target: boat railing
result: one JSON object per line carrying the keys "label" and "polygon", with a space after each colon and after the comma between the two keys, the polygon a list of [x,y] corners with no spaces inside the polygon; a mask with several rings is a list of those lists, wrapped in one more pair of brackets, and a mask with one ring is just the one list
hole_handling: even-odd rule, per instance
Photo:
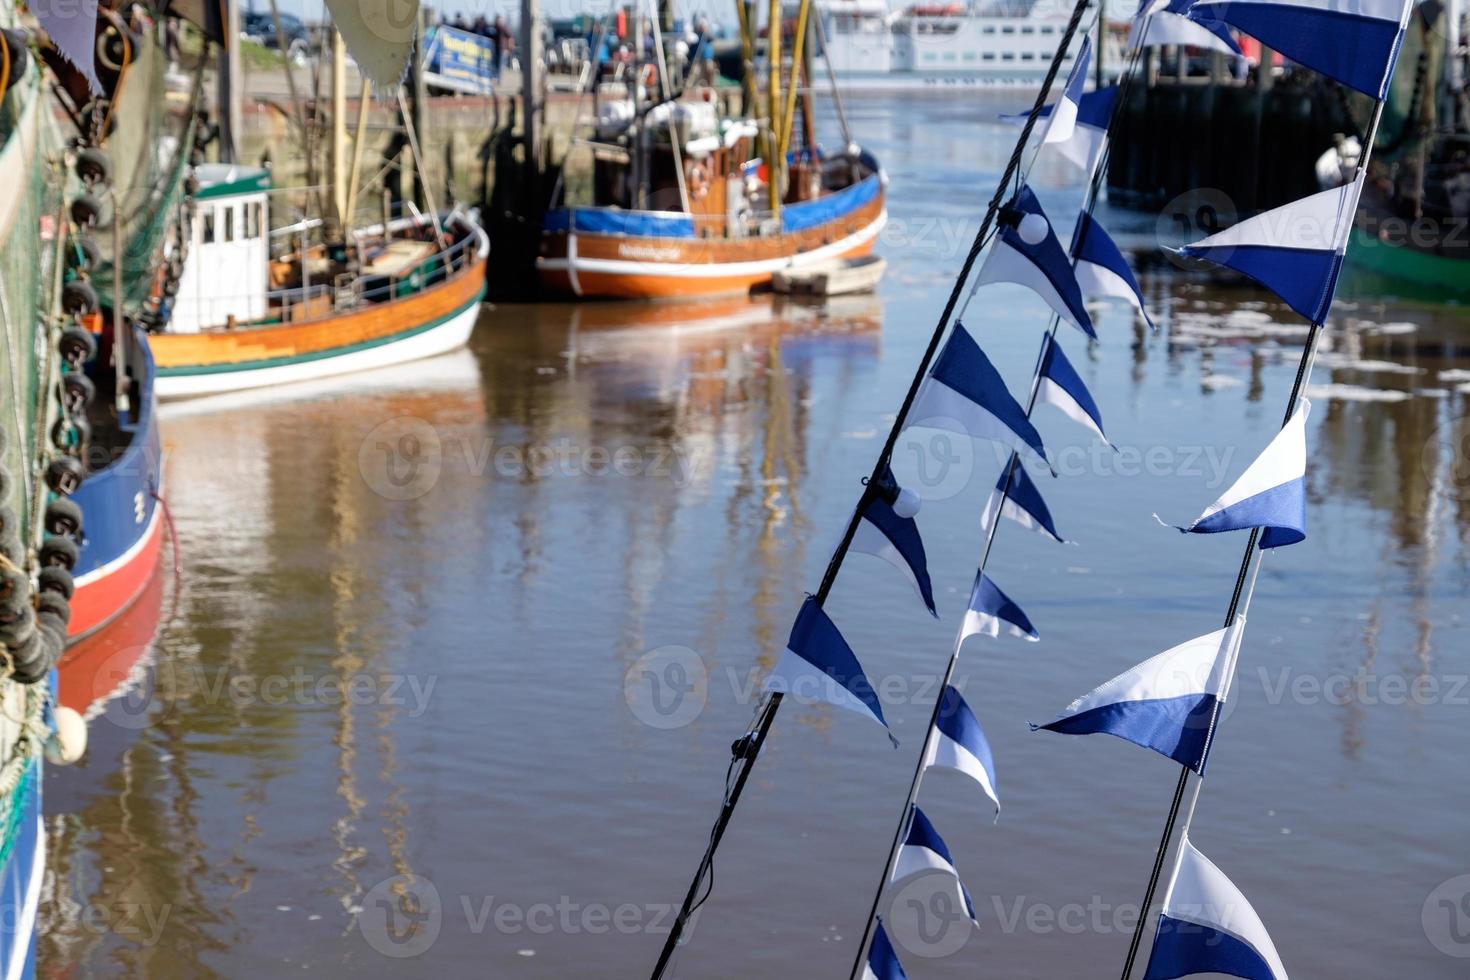
{"label": "boat railing", "polygon": [[[470,230],[448,247],[433,253],[398,273],[372,273],[340,274],[327,278],[269,290],[265,294],[271,320],[236,324],[241,328],[272,326],[319,317],[360,307],[379,305],[410,297],[473,265],[478,251],[478,236]],[[240,300],[244,297],[211,296],[217,302]]]}

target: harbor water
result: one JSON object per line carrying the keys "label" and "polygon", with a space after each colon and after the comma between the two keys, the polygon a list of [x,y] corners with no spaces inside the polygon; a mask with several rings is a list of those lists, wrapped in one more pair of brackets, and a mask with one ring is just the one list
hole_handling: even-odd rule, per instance
{"label": "harbor water", "polygon": [[[1015,135],[996,115],[1021,99],[902,96],[848,100],[853,131],[888,169],[890,221],[879,246],[889,271],[877,294],[811,306],[762,297],[654,306],[603,304],[486,307],[468,350],[386,374],[171,407],[163,415],[167,499],[183,573],[165,573],[97,657],[95,693],[120,689],[91,722],[87,760],[45,777],[47,851],[38,958],[46,975],[644,977],[651,968],[714,820],[733,739],[745,730],[804,593],[814,590],[936,322]],[[1294,976],[1463,978],[1470,949],[1470,783],[1464,779],[1470,668],[1470,311],[1386,299],[1380,288],[1346,281],[1311,381],[1307,542],[1267,555],[1190,838],[1248,895]],[[1183,240],[1179,221],[1102,209],[1120,241],[1150,253],[1139,274],[1161,328],[1154,334],[1118,306],[1099,315],[1097,345],[1071,330],[1060,340],[1099,402],[1115,451],[1049,407],[1036,413],[1059,476],[1032,469],[1069,546],[1005,523],[998,532],[988,572],[1036,623],[1042,641],[970,639],[955,677],[995,749],[1000,819],[968,779],[931,773],[920,797],[972,891],[979,925],[940,916],[926,893],[894,888],[883,912],[912,977],[1112,977],[1120,971],[1179,769],[1123,741],[1030,732],[1076,697],[1153,653],[1221,626],[1246,538],[1174,533],[1224,491],[1280,425],[1306,329],[1259,289],[1212,281],[1159,259],[1156,244]],[[674,964],[677,977],[846,977],[982,548],[981,511],[1002,464],[991,447],[920,432],[900,442],[894,469],[926,499],[919,517],[941,617],[936,621],[887,564],[855,554],[844,567],[828,606],[877,688],[900,747],[864,718],[791,699],[780,715],[715,864],[712,890]],[[1047,321],[1043,304],[1020,287],[990,286],[967,309],[966,324],[1022,398]],[[1031,181],[1062,229],[1081,204],[1071,171],[1040,165]]]}

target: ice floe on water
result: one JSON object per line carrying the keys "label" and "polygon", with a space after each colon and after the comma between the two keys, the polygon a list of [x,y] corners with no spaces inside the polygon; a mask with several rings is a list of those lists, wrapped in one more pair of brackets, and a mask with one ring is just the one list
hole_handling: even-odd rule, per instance
{"label": "ice floe on water", "polygon": [[1443,369],[1438,372],[1438,378],[1443,382],[1451,382],[1470,381],[1470,369],[1455,368],[1451,369]]}
{"label": "ice floe on water", "polygon": [[1204,374],[1200,380],[1201,386],[1208,390],[1219,390],[1241,386],[1245,383],[1242,379],[1228,374]]}
{"label": "ice floe on water", "polygon": [[1380,336],[1390,336],[1414,333],[1419,330],[1419,325],[1411,322],[1399,322],[1379,323],[1369,320],[1349,317],[1344,320],[1344,324],[1347,328],[1371,335]]}
{"label": "ice floe on water", "polygon": [[1319,367],[1411,375],[1421,375],[1426,373],[1426,369],[1391,361],[1359,358],[1345,352],[1323,350],[1316,355],[1316,363]]}
{"label": "ice floe on water", "polygon": [[1306,387],[1307,398],[1321,400],[1332,399],[1346,401],[1373,402],[1399,402],[1413,397],[1408,392],[1344,384],[1329,383],[1325,384],[1311,384]]}

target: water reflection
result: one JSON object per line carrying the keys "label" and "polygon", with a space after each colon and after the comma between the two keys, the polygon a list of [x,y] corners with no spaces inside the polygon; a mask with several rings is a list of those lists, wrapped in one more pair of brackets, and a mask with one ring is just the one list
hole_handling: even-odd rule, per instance
{"label": "water reflection", "polygon": [[[92,754],[81,768],[47,774],[51,866],[41,951],[46,972],[259,975],[313,969],[367,976],[475,971],[504,976],[640,975],[660,936],[511,931],[465,915],[487,896],[515,904],[668,902],[700,846],[732,736],[750,713],[735,691],[710,689],[708,707],[673,732],[644,723],[624,700],[626,674],[649,649],[688,645],[715,679],[772,662],[802,593],[812,587],[918,357],[956,257],[894,248],[881,294],[808,307],[767,297],[653,305],[505,306],[484,312],[471,350],[400,370],[170,407],[164,418],[169,488],[185,568],[177,609],[143,685],[92,725]],[[1463,316],[1455,311],[1349,301],[1330,330],[1314,380],[1309,481],[1311,544],[1271,558],[1253,613],[1248,669],[1433,677],[1466,670],[1460,616],[1470,527]],[[1046,639],[1033,649],[981,645],[968,663],[1015,814],[996,828],[955,820],[950,842],[1007,907],[1045,881],[1059,903],[1084,888],[1132,902],[1167,796],[1149,796],[1157,761],[1027,736],[1023,724],[1072,696],[1147,629],[1187,630],[1216,615],[1225,542],[1179,542],[1147,521],[1150,508],[1185,517],[1212,496],[1197,479],[1088,475],[1047,484],[1048,500],[1085,551],[1001,538],[1006,588],[1033,611]],[[1389,705],[1356,695],[1328,705],[1269,703],[1250,672],[1198,826],[1217,848],[1272,855],[1241,868],[1287,959],[1303,975],[1344,975],[1383,934],[1318,945],[1324,867],[1368,872],[1375,888],[1331,887],[1345,922],[1414,904],[1452,860],[1458,771],[1443,752],[1460,720],[1423,704]],[[872,802],[903,791],[911,757],[868,755],[847,720],[815,708],[785,715],[719,868],[719,893],[686,956],[689,976],[839,974],[850,960],[841,938],[865,905],[873,869],[851,858],[885,848],[892,808]],[[1142,280],[1163,328],[1157,336],[1112,308],[1098,317],[1101,344],[1064,340],[1121,445],[1231,448],[1233,476],[1278,422],[1304,329],[1261,296],[1155,267]],[[886,567],[843,571],[844,628],[880,672],[919,677],[946,656],[949,627],[920,618]],[[857,102],[855,120],[888,120],[875,137],[894,170],[893,209],[913,222],[938,221],[956,208],[937,186],[983,187],[958,166],[991,166],[987,142],[946,170],[927,158],[949,136],[923,105],[911,112]],[[1112,958],[1119,936],[1019,936],[982,928],[961,954],[923,964],[936,977],[973,976],[980,954],[1002,976],[1071,976],[1095,955]],[[364,940],[359,915],[398,875],[430,879],[444,902],[442,933],[421,960],[395,961]],[[921,519],[941,609],[953,617],[973,566],[979,507],[994,473],[979,467],[960,496],[926,504]],[[1000,293],[975,307],[973,328],[1015,389],[1036,351],[1035,306]],[[1413,975],[1444,974],[1412,916],[1385,929]],[[131,903],[169,910],[158,942],[87,910]],[[1415,827],[1415,864],[1378,845],[1384,825]],[[905,735],[928,715],[922,695],[892,708]],[[1283,823],[1265,812],[1293,807],[1292,850],[1269,851]],[[1107,821],[1079,796],[1109,791]],[[1047,440],[1071,436],[1051,417],[1040,422]]]}

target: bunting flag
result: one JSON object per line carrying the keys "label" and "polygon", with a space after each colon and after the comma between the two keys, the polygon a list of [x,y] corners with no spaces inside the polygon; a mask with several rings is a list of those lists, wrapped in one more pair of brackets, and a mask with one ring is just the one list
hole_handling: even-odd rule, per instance
{"label": "bunting flag", "polygon": [[[764,690],[819,700],[863,714],[888,729],[879,700],[855,656],[837,628],[814,598],[809,596],[805,601],[792,628],[787,647],[765,681]],[[889,731],[889,738],[896,749],[898,741]]]}
{"label": "bunting flag", "polygon": [[96,54],[97,0],[78,0],[74,3],[63,3],[47,0],[29,5],[30,10],[45,31],[52,44],[65,60],[75,67],[86,81],[92,92],[100,95],[103,91],[96,73],[95,62]]}
{"label": "bunting flag", "polygon": [[884,928],[880,917],[876,923],[864,971],[862,980],[907,980],[907,975],[900,963]]}
{"label": "bunting flag", "polygon": [[1093,216],[1084,211],[1079,216],[1070,252],[1075,262],[1075,276],[1083,297],[1088,299],[1107,298],[1118,298],[1130,303],[1152,330],[1156,328],[1146,310],[1141,289],[1125,258],[1111,238]]}
{"label": "bunting flag", "polygon": [[1029,420],[1026,413],[1010,394],[1001,377],[962,324],[956,325],[918,393],[905,421],[905,426],[939,428],[976,438],[990,440],[1017,450],[1029,450],[1045,462],[1047,456],[1039,434]]}
{"label": "bunting flag", "polygon": [[1305,495],[1305,424],[1311,405],[1303,398],[1288,422],[1234,484],[1188,527],[1178,529],[1187,533],[1211,533],[1260,527],[1264,529],[1259,544],[1262,549],[1269,549],[1297,543],[1305,539],[1306,510]]}
{"label": "bunting flag", "polygon": [[1057,408],[1070,418],[1092,431],[1107,444],[1113,446],[1104,433],[1099,410],[1089,391],[1053,336],[1048,339],[1042,361],[1037,392],[1038,400]]}
{"label": "bunting flag", "polygon": [[1240,222],[1226,230],[1176,250],[1181,255],[1205,260],[1238,271],[1271,291],[1313,324],[1324,323],[1331,305],[1363,183],[1361,172],[1355,182],[1310,196]]}
{"label": "bunting flag", "polygon": [[[1115,83],[1083,94],[1077,101],[1077,108],[1070,136],[1066,139],[1049,144],[1050,148],[1091,176],[1106,144],[1118,87]],[[1030,113],[1001,114],[1002,121],[1023,125]],[[1037,118],[1051,119],[1056,104],[1042,107]]]}
{"label": "bunting flag", "polygon": [[890,503],[875,493],[864,510],[850,545],[850,550],[875,556],[889,562],[909,580],[930,613],[937,617],[925,552],[916,522],[910,514],[900,515],[899,508],[907,510],[919,499],[909,491],[902,491],[898,503]]}
{"label": "bunting flag", "polygon": [[982,518],[982,529],[988,531],[998,516],[1011,519],[1023,527],[1043,534],[1060,543],[1068,543],[1057,531],[1049,510],[1038,489],[1017,458],[1012,456],[1009,483],[1004,470],[988,500]]}
{"label": "bunting flag", "polygon": [[929,742],[924,762],[925,768],[944,768],[956,770],[973,778],[994,805],[997,819],[1000,809],[996,787],[994,762],[990,747],[976,716],[954,686],[945,685],[935,723],[935,731]]}
{"label": "bunting flag", "polygon": [[1148,659],[1071,703],[1053,722],[1030,727],[1074,735],[1105,733],[1153,750],[1203,775],[1218,708],[1226,699],[1242,632],[1228,627],[1188,641]]}
{"label": "bunting flag", "polygon": [[971,921],[978,924],[970,894],[963,884],[946,845],[932,824],[917,804],[912,804],[908,831],[899,852],[891,880],[896,882],[911,875],[930,870],[941,871],[953,876],[956,889],[955,895]]}
{"label": "bunting flag", "polygon": [[1204,25],[1229,25],[1249,35],[1285,56],[1379,100],[1385,96],[1391,70],[1401,41],[1403,21],[1414,0],[1194,0],[1187,7],[1188,18]]}
{"label": "bunting flag", "polygon": [[1096,335],[1085,307],[1073,267],[1041,205],[1029,186],[1023,185],[1005,209],[1011,216],[1009,222],[1003,218],[999,233],[992,242],[989,253],[976,281],[976,288],[985,284],[1003,282],[1020,284],[1034,291],[1052,307],[1061,318],[1094,339]]}
{"label": "bunting flag", "polygon": [[1202,974],[1221,974],[1253,980],[1287,980],[1287,973],[1260,918],[1245,897],[1214,864],[1198,851],[1186,837],[1181,842],[1176,867],[1165,898],[1144,980],[1169,980]]}
{"label": "bunting flag", "polygon": [[1191,0],[1155,0],[1151,3],[1146,1],[1130,28],[1129,50],[1169,45],[1180,45],[1218,52],[1230,56],[1239,57],[1243,54],[1228,27],[1219,22],[1199,23],[1185,16]]}
{"label": "bunting flag", "polygon": [[1061,97],[1049,110],[1046,131],[1043,137],[1043,145],[1068,142],[1074,134],[1081,101],[1086,83],[1091,56],[1090,37],[1084,36]]}
{"label": "bunting flag", "polygon": [[959,642],[963,643],[969,636],[980,635],[998,638],[1003,624],[1009,635],[1035,642],[1040,636],[1022,610],[997,587],[983,572],[977,573],[967,611],[962,624]]}
{"label": "bunting flag", "polygon": [[397,86],[405,75],[419,17],[419,0],[325,0],[332,20],[362,75],[378,86]]}

